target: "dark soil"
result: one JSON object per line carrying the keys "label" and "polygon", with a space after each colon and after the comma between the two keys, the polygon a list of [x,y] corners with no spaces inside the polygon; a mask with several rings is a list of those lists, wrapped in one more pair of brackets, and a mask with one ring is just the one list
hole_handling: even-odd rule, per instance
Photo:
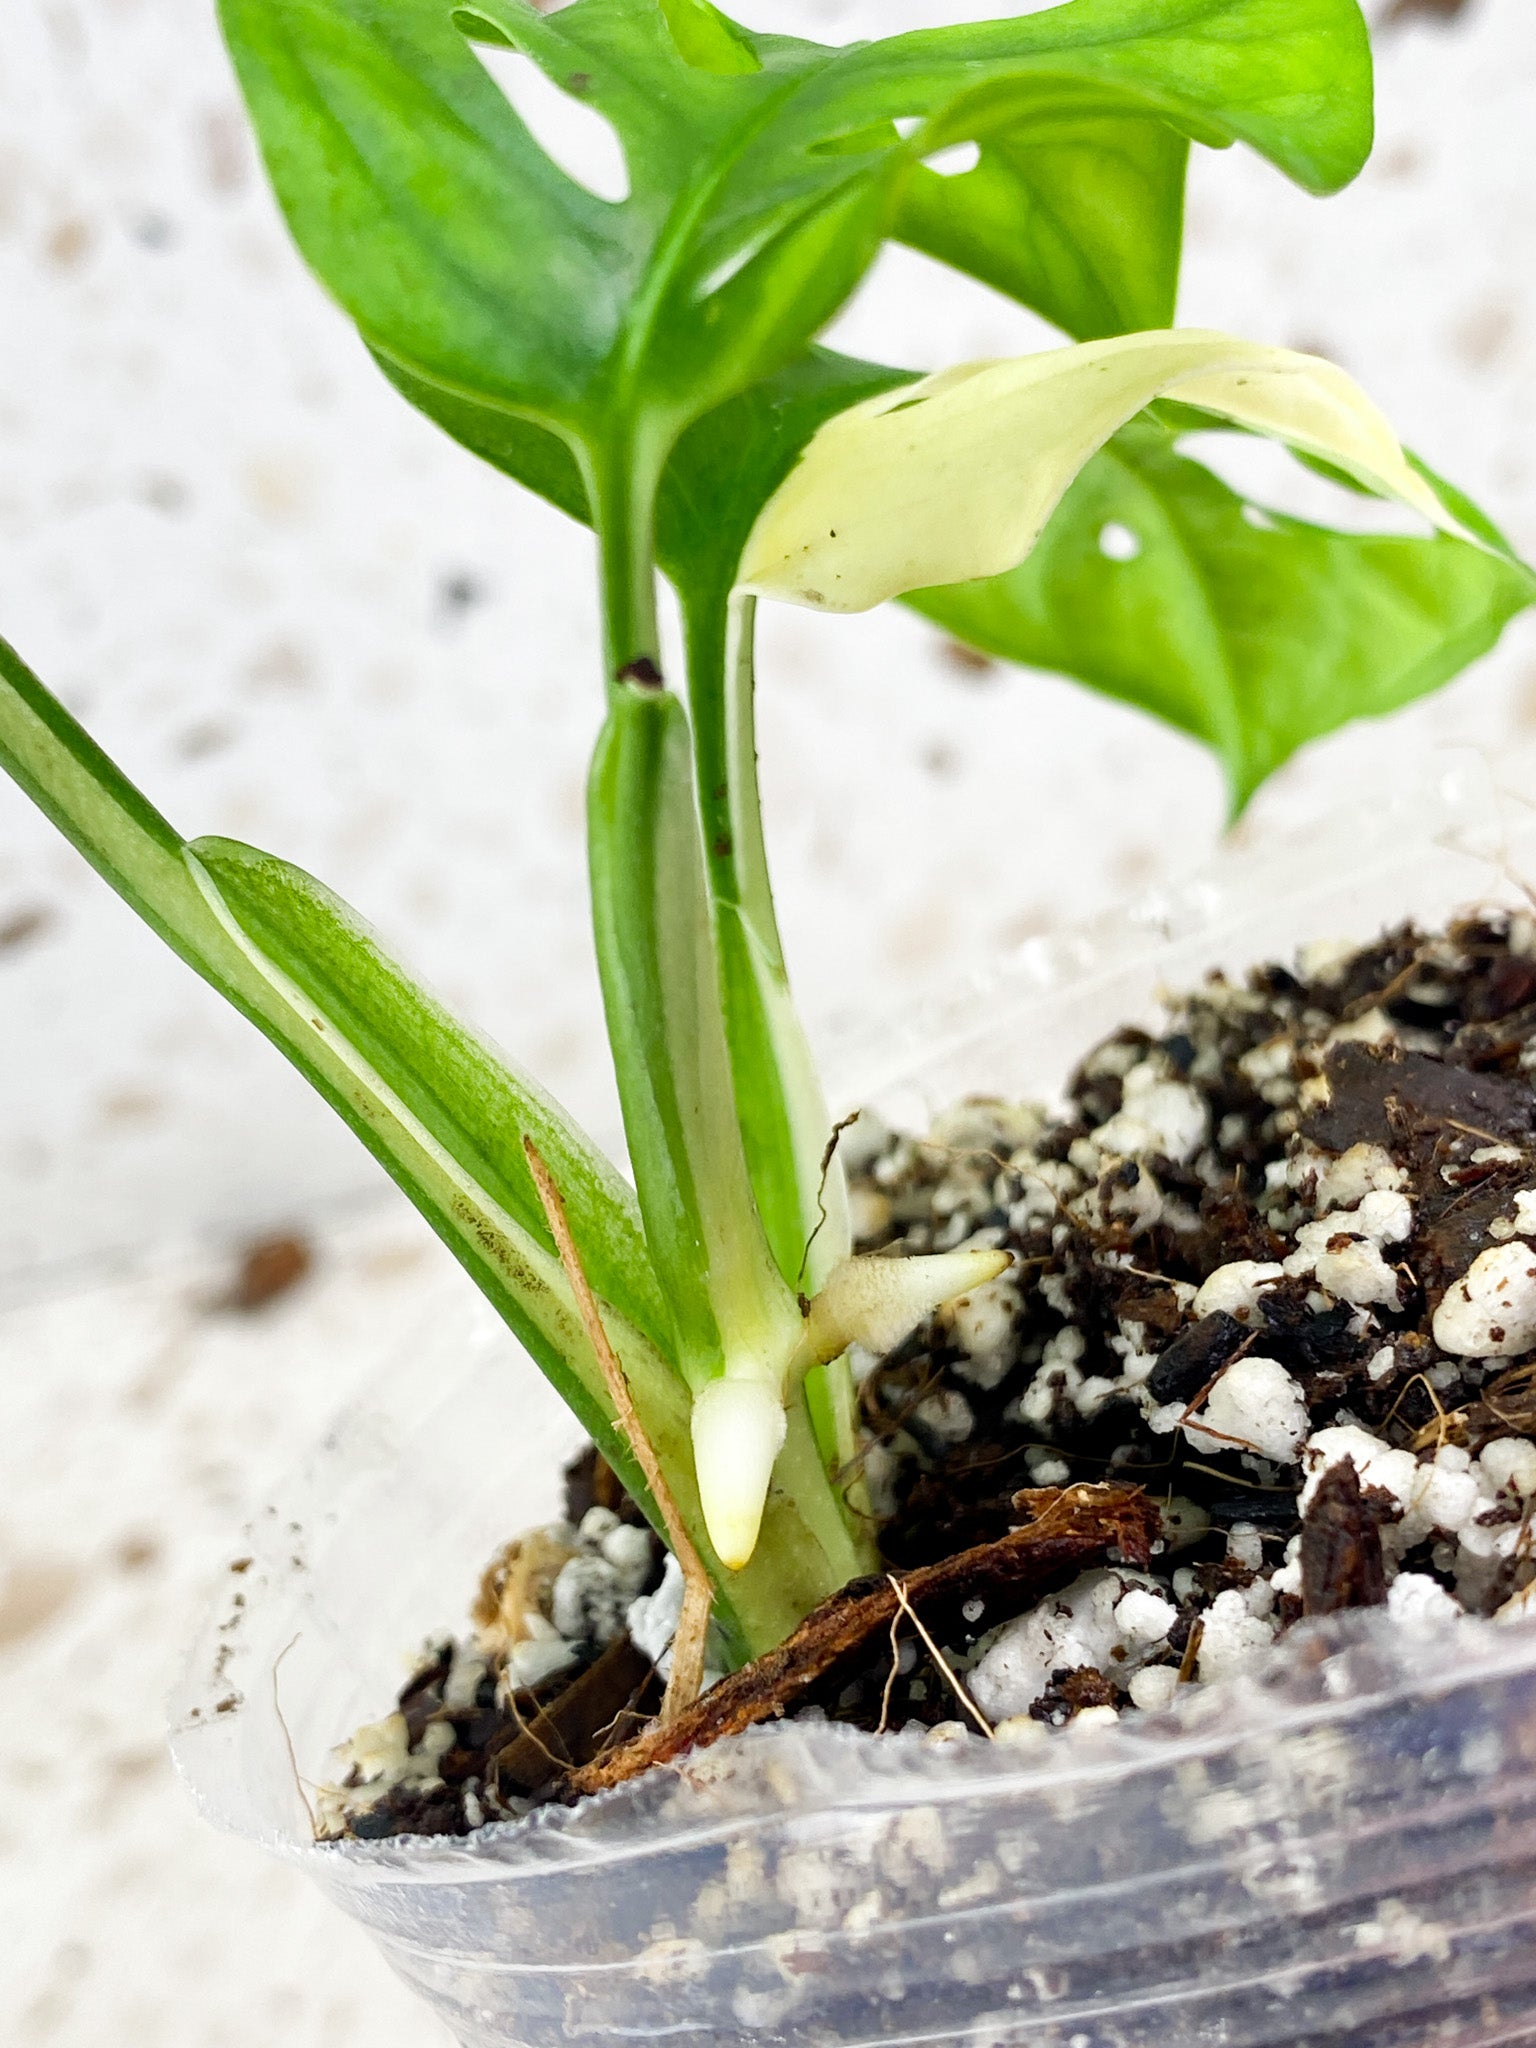
{"label": "dark soil", "polygon": [[[845,1142],[862,1250],[901,1253],[996,1243],[1016,1258],[986,1321],[948,1312],[863,1376],[864,1469],[848,1480],[873,1498],[890,1575],[844,1589],[775,1652],[719,1683],[669,1729],[648,1728],[660,1682],[627,1635],[582,1657],[579,1669],[510,1697],[492,1664],[467,1709],[445,1704],[454,1653],[445,1644],[400,1696],[414,1751],[429,1725],[452,1726],[434,1783],[390,1793],[351,1822],[353,1833],[460,1832],[548,1797],[574,1797],[770,1716],[810,1711],[875,1730],[981,1719],[968,1687],[1002,1626],[1032,1612],[1064,1614],[1083,1572],[1114,1565],[1175,1615],[1163,1636],[1049,1668],[1040,1690],[1007,1710],[1056,1727],[1086,1711],[1134,1712],[1138,1673],[1156,1669],[1172,1685],[1224,1675],[1303,1616],[1391,1601],[1394,1589],[1488,1615],[1536,1576],[1527,1536],[1533,1490],[1477,1462],[1484,1447],[1536,1435],[1536,1351],[1462,1357],[1436,1345],[1435,1310],[1476,1259],[1497,1244],[1531,1247],[1516,1196],[1536,1189],[1536,925],[1491,912],[1430,936],[1407,926],[1310,972],[1266,965],[1237,987],[1218,978],[1174,1005],[1164,1031],[1120,1030],[1084,1060],[1055,1118],[999,1104],[962,1105],[921,1142],[861,1123]],[[1209,1418],[1260,1365],[1278,1377],[1299,1418],[1293,1447],[1277,1451]],[[1362,1159],[1412,1214],[1404,1234],[1365,1244],[1347,1174]],[[571,1478],[570,1522],[594,1507],[636,1516],[594,1454]],[[1418,1472],[1479,1494],[1453,1511],[1415,1490]],[[1359,1443],[1399,1456],[1392,1490],[1356,1463]],[[1147,1088],[1187,1132],[1159,1150]],[[1244,1260],[1268,1270],[1246,1301],[1222,1271]],[[1313,1445],[1328,1430],[1356,1432],[1349,1456]],[[1213,1274],[1221,1306],[1193,1299]]]}
{"label": "dark soil", "polygon": [[[1204,1099],[1215,1140],[1184,1165],[1162,1157],[1115,1163],[1098,1184],[1103,1224],[1085,1225],[1081,1201],[1058,1203],[1033,1227],[1015,1228],[1020,1178],[985,1156],[958,1162],[986,1174],[990,1203],[965,1212],[972,1231],[990,1228],[1018,1260],[1025,1286],[1014,1346],[1024,1371],[1068,1325],[1085,1333],[1082,1374],[1119,1375],[1110,1343],[1125,1322],[1143,1325],[1142,1347],[1158,1354],[1147,1385],[1159,1402],[1194,1401],[1254,1337],[1249,1326],[1220,1311],[1193,1321],[1174,1291],[1235,1260],[1279,1262],[1291,1251],[1266,1174],[1304,1145],[1334,1156],[1359,1143],[1380,1145],[1403,1172],[1415,1230],[1390,1256],[1401,1281],[1401,1309],[1372,1305],[1368,1328],[1349,1302],[1320,1302],[1311,1278],[1286,1278],[1264,1293],[1261,1348],[1300,1381],[1314,1425],[1333,1423],[1339,1408],[1389,1443],[1422,1451],[1424,1435],[1477,1449],[1493,1436],[1536,1426],[1536,1392],[1523,1365],[1451,1359],[1435,1348],[1430,1320],[1447,1287],[1491,1241],[1488,1227],[1536,1177],[1536,1020],[1536,962],[1512,955],[1502,920],[1468,922],[1438,942],[1406,926],[1356,955],[1337,981],[1303,980],[1279,965],[1254,970],[1239,1005],[1219,981],[1184,1001],[1161,1040],[1131,1029],[1105,1043],[1158,1054]],[[864,1384],[865,1415],[877,1437],[909,1439],[882,1541],[894,1565],[910,1567],[1004,1532],[1032,1453],[1047,1447],[1074,1482],[1114,1477],[1192,1499],[1220,1532],[1239,1522],[1259,1524],[1267,1553],[1299,1531],[1300,1475],[1260,1475],[1238,1447],[1192,1453],[1182,1440],[1138,1430],[1124,1400],[1112,1400],[1089,1418],[1062,1397],[1044,1429],[1009,1413],[1021,1392],[1018,1366],[991,1389],[979,1389],[960,1349],[932,1328],[879,1367]],[[921,1209],[957,1165],[953,1153],[910,1146],[881,1244],[918,1252],[943,1242]],[[1069,1111],[1031,1147],[1039,1158],[1061,1160],[1121,1108],[1121,1082],[1092,1054],[1072,1081]],[[970,1434],[951,1448],[921,1441],[925,1401],[957,1392],[975,1417]],[[1116,1193],[1149,1172],[1166,1197],[1157,1223],[1141,1231],[1115,1217]],[[1374,1011],[1411,1044],[1323,1043],[1333,1026],[1355,1024]],[[1274,1043],[1292,1049],[1290,1071],[1262,1094],[1239,1063]],[[1390,1375],[1373,1382],[1368,1363],[1387,1344],[1396,1354]],[[1491,1163],[1473,1156],[1504,1142],[1519,1156]],[[1198,1562],[1215,1538],[1185,1555]]]}

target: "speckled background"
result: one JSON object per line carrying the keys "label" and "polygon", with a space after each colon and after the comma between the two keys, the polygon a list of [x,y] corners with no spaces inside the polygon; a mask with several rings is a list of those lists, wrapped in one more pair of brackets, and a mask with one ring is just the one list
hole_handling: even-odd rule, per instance
{"label": "speckled background", "polygon": [[[614,1123],[584,912],[579,793],[598,714],[588,539],[453,448],[391,395],[290,251],[258,172],[206,0],[8,0],[0,66],[0,626],[177,823],[271,845],[325,876],[437,984],[605,1134]],[[168,1777],[159,1710],[191,1612],[244,1515],[372,1360],[452,1282],[439,1253],[275,1056],[152,941],[7,785],[0,792],[0,1349],[12,1425],[0,1433],[0,2038],[20,2044],[384,2048],[438,2038],[355,1937],[288,1875],[203,1831]],[[1211,856],[1223,811],[1218,772],[1195,746],[1054,679],[954,669],[931,630],[899,611],[846,621],[782,611],[767,625],[761,722],[769,822],[788,951],[815,1028],[893,1013],[1010,947]],[[1331,353],[1368,386],[1410,441],[1536,553],[1536,229],[1529,205],[1536,42],[1528,0],[1470,0],[1453,19],[1411,5],[1380,32],[1380,145],[1347,195],[1311,201],[1247,156],[1195,154],[1183,318]],[[1536,740],[1536,629],[1526,619],[1458,686],[1384,727],[1348,731],[1311,749],[1262,794],[1241,832],[1254,842],[1474,746],[1522,787],[1521,751]],[[844,318],[845,342],[919,367],[1031,346],[1044,332],[1015,308],[897,251]],[[250,1230],[298,1219],[323,1233],[317,1277],[259,1318],[210,1311],[229,1247]],[[762,0],[752,20],[836,38],[988,9],[869,0]]]}

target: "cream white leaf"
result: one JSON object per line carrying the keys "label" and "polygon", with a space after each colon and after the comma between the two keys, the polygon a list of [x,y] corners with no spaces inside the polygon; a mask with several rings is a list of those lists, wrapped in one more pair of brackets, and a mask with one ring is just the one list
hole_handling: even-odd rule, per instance
{"label": "cream white leaf", "polygon": [[881,1356],[895,1349],[918,1325],[941,1306],[1001,1276],[1013,1263],[1009,1252],[991,1249],[954,1251],[933,1255],[889,1257],[872,1254],[846,1258],[834,1269],[808,1309],[803,1342],[804,1362],[832,1360],[854,1342]]}
{"label": "cream white leaf", "polygon": [[1325,359],[1202,330],[1155,330],[1008,359],[964,364],[855,405],[823,425],[752,527],[739,570],[740,590],[830,612],[856,612],[907,592],[1001,574],[1023,562],[1075,476],[1112,434],[1157,397],[1169,396],[1333,463],[1370,491],[1401,501],[1448,533],[1476,542],[1411,465],[1386,419],[1350,377]]}

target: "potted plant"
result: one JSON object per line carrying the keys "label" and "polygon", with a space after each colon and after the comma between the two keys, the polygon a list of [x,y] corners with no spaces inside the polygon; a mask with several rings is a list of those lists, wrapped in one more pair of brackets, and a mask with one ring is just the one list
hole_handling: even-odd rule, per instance
{"label": "potted plant", "polygon": [[[1322,1912],[1301,1868],[1337,1798],[1299,1780],[1330,1698],[1366,1701],[1346,1740],[1377,1745],[1414,1659],[1388,1634],[1274,1681],[1267,1737],[1222,1747],[1219,1700],[1177,1713],[1148,1764],[1121,1750],[1047,1794],[1055,1763],[899,1737],[849,1750],[847,1730],[801,1725],[706,1745],[818,1697],[883,1630],[911,1708],[940,1680],[989,1738],[1000,1721],[952,1669],[924,1614],[984,1640],[1047,1592],[1161,1601],[1146,1575],[1179,1521],[1121,1463],[1089,1487],[1049,1447],[1062,1397],[1092,1421],[1069,1280],[1045,1271],[1086,1230],[1096,1271],[1129,1272],[1140,1232],[1207,1229],[1202,1144],[1293,1201],[1251,1225],[1283,1259],[1216,1257],[1137,1314],[1115,1300],[1126,1386],[1167,1382],[1149,1428],[1279,1469],[1322,1433],[1277,1358],[1280,1302],[1363,1343],[1360,1266],[1386,1315],[1417,1312],[1382,1256],[1398,1211],[1301,1238],[1335,1210],[1407,1200],[1394,1158],[1347,1204],[1323,1196],[1335,1147],[1299,1120],[1328,1095],[1331,1053],[1360,1043],[1362,1101],[1391,1055],[1447,1064],[1424,1009],[1469,1029],[1519,981],[1525,936],[1510,923],[1400,939],[1392,975],[1254,990],[1262,1041],[1120,1035],[1084,1067],[1065,1123],[952,1131],[953,1148],[1024,1177],[1006,1228],[924,1205],[928,1168],[863,1134],[863,1194],[899,1189],[911,1229],[850,1220],[843,1158],[790,1002],[768,880],[752,735],[754,610],[765,599],[854,612],[899,596],[984,650],[1063,670],[1171,718],[1218,749],[1238,805],[1301,740],[1434,687],[1492,642],[1534,584],[1480,512],[1411,458],[1354,383],[1321,359],[1172,326],[1187,147],[1244,142],[1316,192],[1354,176],[1370,146],[1369,49],[1355,0],[1080,0],[1039,14],[835,49],[742,29],[704,0],[582,0],[548,15],[523,0],[222,0],[223,24],[277,192],[300,246],[399,390],[467,447],[596,531],[607,704],[587,805],[594,928],[634,1190],[545,1095],[441,1010],[325,887],[280,859],[225,839],[182,840],[7,648],[0,648],[0,760],[142,916],[305,1072],[408,1194],[586,1427],[615,1489],[548,1573],[519,1551],[485,1592],[498,1669],[444,1654],[380,1739],[399,1754],[353,1765],[354,1787],[433,1789],[465,1715],[506,1711],[557,1768],[525,1791],[625,1784],[563,1821],[523,1821],[477,1771],[454,1797],[470,1846],[325,1850],[321,1865],[474,2042],[609,2032],[682,2014],[706,2039],[753,2027],[841,2041],[946,2027],[1009,2039],[1054,2001],[1089,2012],[1060,1958],[1004,1969],[1048,1813],[1091,1835],[1094,1882],[1109,1881],[1104,1817],[1123,1793],[1143,1883],[1167,1876],[1169,1785],[1231,1772],[1248,1818],[1311,1845],[1220,1881],[1295,1888],[1297,1913]],[[1045,1225],[1034,1292],[1055,1316],[1009,1424],[1045,1432],[997,1531],[881,1576],[896,1534],[944,1519],[913,1504],[961,1410],[941,1400],[888,1500],[871,1468],[889,1362],[938,1309],[974,1364],[991,1314],[1025,1336],[1009,1234]],[[621,1529],[629,1501],[676,1561],[666,1692],[639,1675],[616,1706],[655,1722],[613,1756],[553,1757],[545,1730],[602,1656],[521,1662],[558,1577]],[[902,238],[1042,312],[1071,339],[1059,350],[917,378],[815,346],[887,238]],[[1385,541],[1329,533],[1252,508],[1180,452],[1181,433],[1216,423],[1281,440],[1332,477],[1417,511],[1426,537]],[[599,199],[551,163],[484,70],[483,47],[511,49],[610,122],[626,154],[628,197]],[[1326,1585],[1386,1576],[1360,1459],[1320,1454],[1306,1483],[1354,1545]],[[1478,1085],[1451,1166],[1502,1196],[1523,1155]],[[1185,1041],[1294,1122],[1213,1133]],[[610,1857],[645,1870],[639,1890],[609,1879],[591,1985],[559,1945],[591,1934],[563,1888]],[[1479,1640],[1463,1723],[1502,1738],[1521,1658]],[[1408,1906],[1358,1943],[1365,1973],[1436,1954]],[[1267,1922],[1263,2023],[1306,1942],[1286,1918]],[[687,675],[663,676],[655,613],[661,574],[682,606]],[[1418,1797],[1438,1699],[1401,1765],[1363,1799]],[[1423,1316],[1486,1308],[1470,1268],[1422,1297]],[[1171,1663],[1171,1621],[1148,1668],[1192,1676],[1202,1653],[1193,1627]],[[1199,1799],[1172,1833],[1184,1847],[1231,1829]],[[644,1540],[625,1541],[639,1599],[662,1601]],[[1078,1688],[1060,1717],[1117,1711]],[[203,1716],[238,1723],[248,1701],[231,1692]],[[1120,1944],[1149,1956],[1174,1922]],[[713,1955],[764,1954],[769,1978]]]}

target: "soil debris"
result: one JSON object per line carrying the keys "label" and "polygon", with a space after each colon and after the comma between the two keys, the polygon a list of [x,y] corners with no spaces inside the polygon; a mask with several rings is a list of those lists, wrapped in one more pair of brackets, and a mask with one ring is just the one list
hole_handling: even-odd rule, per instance
{"label": "soil debris", "polygon": [[[1385,1604],[1388,1595],[1380,1532],[1375,1510],[1368,1501],[1353,1460],[1346,1458],[1327,1468],[1303,1520],[1300,1552],[1302,1605],[1305,1615],[1324,1615],[1355,1607]],[[1377,1498],[1396,1520],[1395,1503],[1379,1493]]]}
{"label": "soil debris", "polygon": [[610,1470],[589,1447],[565,1473],[567,1503],[581,1518],[534,1529],[506,1544],[484,1571],[471,1611],[474,1636],[429,1642],[386,1720],[360,1730],[337,1752],[338,1776],[319,1796],[319,1834],[373,1838],[404,1833],[466,1834],[490,1820],[515,1818],[559,1789],[568,1773],[644,1727],[661,1707],[664,1685],[656,1648],[646,1648],[645,1610],[665,1598],[662,1547],[626,1498],[614,1509],[591,1497],[617,1487]]}
{"label": "soil debris", "polygon": [[233,1281],[216,1305],[239,1313],[254,1314],[290,1293],[308,1277],[315,1263],[312,1242],[298,1231],[284,1231],[254,1239],[240,1250]]}
{"label": "soil debris", "polygon": [[1422,19],[1450,26],[1469,10],[1470,0],[1391,0],[1378,20],[1378,26],[1383,29],[1401,26],[1415,19]]}

